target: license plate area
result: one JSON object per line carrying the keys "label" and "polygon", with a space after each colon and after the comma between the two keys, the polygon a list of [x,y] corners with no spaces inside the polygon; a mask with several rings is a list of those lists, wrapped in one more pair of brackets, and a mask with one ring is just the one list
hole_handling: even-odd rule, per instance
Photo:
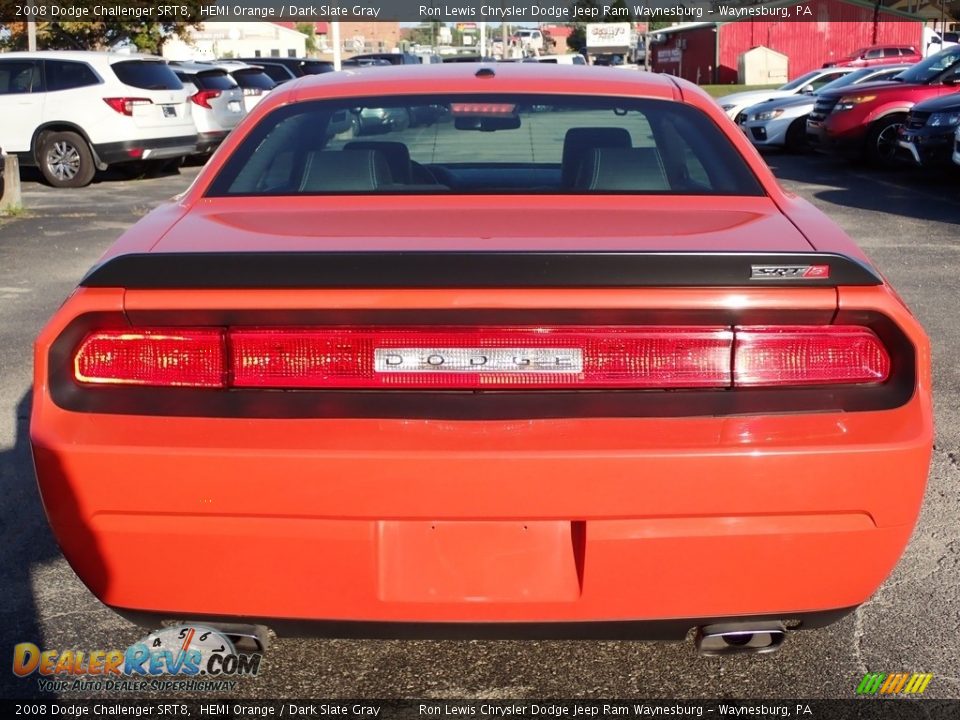
{"label": "license plate area", "polygon": [[485,603],[494,602],[566,602],[578,600],[581,591],[583,524],[564,521],[383,521],[379,523],[378,553],[379,575],[379,598],[386,602]]}
{"label": "license plate area", "polygon": [[237,113],[241,112],[242,108],[240,100],[230,100],[227,105],[228,111],[230,112]]}
{"label": "license plate area", "polygon": [[176,107],[169,105],[164,105],[162,108],[163,117],[168,118],[173,118],[177,117]]}

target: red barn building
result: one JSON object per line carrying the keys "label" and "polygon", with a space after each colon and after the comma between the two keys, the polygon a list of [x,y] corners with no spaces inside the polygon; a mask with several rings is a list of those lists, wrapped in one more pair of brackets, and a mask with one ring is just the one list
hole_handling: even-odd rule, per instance
{"label": "red barn building", "polygon": [[[654,71],[676,75],[701,84],[724,84],[738,82],[738,60],[743,53],[755,47],[764,46],[787,56],[789,79],[793,79],[830,61],[843,57],[860,48],[877,44],[910,44],[922,52],[922,21],[902,13],[857,0],[816,0],[808,4],[814,14],[810,20],[747,19],[725,22],[707,22],[689,23],[659,31],[667,40],[653,45],[651,66]],[[768,3],[769,7],[792,5],[796,2]]]}

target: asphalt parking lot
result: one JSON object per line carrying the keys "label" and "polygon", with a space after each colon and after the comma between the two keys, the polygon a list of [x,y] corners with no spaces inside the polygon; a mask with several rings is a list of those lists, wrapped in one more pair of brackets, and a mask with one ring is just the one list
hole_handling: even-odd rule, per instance
{"label": "asphalt parking lot", "polygon": [[[956,289],[960,268],[960,169],[937,175],[911,171],[878,174],[820,157],[769,155],[768,161],[786,187],[811,200],[845,228],[885,272],[925,325],[933,340],[937,438],[924,512],[904,559],[880,591],[854,615],[827,629],[794,634],[776,655],[698,658],[691,645],[608,642],[276,640],[266,655],[259,678],[242,682],[231,695],[261,698],[327,697],[526,698],[619,697],[850,698],[865,671],[911,671],[934,673],[926,696],[960,699],[960,538],[957,521],[960,493],[960,322]],[[198,169],[189,167],[180,174],[134,181],[109,177],[79,191],[54,190],[24,176],[25,216],[0,220],[0,584],[0,667],[7,667],[15,643],[30,641],[43,648],[122,648],[146,634],[103,607],[74,576],[50,535],[35,487],[28,440],[31,341],[45,321],[112,240],[158,202],[184,189]],[[0,669],[0,692],[4,698],[42,696],[34,679],[19,679]],[[174,581],[173,569],[157,567],[157,586]],[[243,578],[226,592],[248,592]],[[185,561],[208,562],[201,554]]]}

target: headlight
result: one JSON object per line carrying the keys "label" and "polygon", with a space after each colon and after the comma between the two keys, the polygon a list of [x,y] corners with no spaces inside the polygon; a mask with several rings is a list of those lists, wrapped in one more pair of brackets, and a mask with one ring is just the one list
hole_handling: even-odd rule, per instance
{"label": "headlight", "polygon": [[933,127],[954,127],[960,125],[960,111],[944,113],[934,113],[927,119],[927,125]]}
{"label": "headlight", "polygon": [[768,121],[776,118],[780,116],[784,113],[784,109],[774,109],[776,110],[763,111],[758,113],[754,115],[752,119],[756,121]]}
{"label": "headlight", "polygon": [[877,99],[875,95],[861,95],[859,96],[843,96],[835,107],[835,111],[843,111],[850,110],[857,105]]}

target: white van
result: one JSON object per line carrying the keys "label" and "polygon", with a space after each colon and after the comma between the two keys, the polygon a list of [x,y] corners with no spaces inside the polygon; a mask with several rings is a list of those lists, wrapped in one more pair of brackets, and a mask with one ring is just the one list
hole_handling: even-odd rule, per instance
{"label": "white van", "polygon": [[195,147],[197,131],[193,120],[187,92],[163,58],[104,52],[76,51],[43,51],[0,53],[0,145],[8,152],[17,154],[22,165],[37,165],[47,182],[56,187],[81,187],[90,183],[97,169],[103,170],[116,163],[162,160],[190,155]]}
{"label": "white van", "polygon": [[545,55],[524,59],[524,62],[535,62],[545,64],[576,65],[587,65],[586,59],[581,54],[575,53],[569,53],[561,55]]}

